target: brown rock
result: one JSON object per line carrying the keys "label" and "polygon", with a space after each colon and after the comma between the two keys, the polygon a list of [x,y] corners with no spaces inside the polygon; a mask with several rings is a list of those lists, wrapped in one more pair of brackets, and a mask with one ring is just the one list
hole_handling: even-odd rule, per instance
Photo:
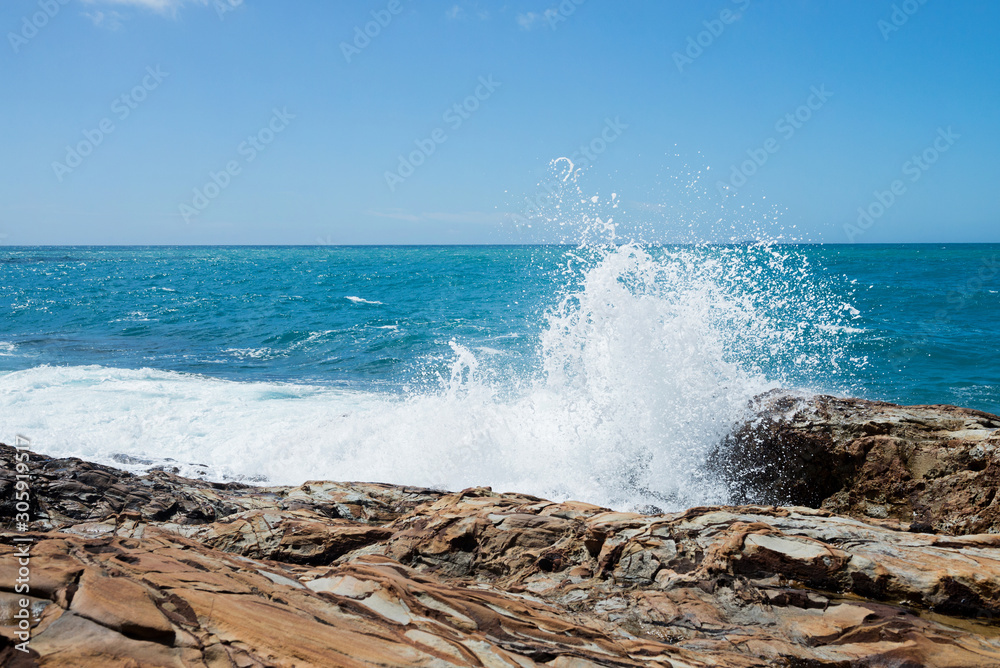
{"label": "brown rock", "polygon": [[[110,629],[134,638],[164,642],[172,642],[175,634],[171,624],[153,601],[147,588],[128,579],[119,577],[109,577],[94,569],[85,569],[72,599],[70,611]],[[122,605],[122,601],[129,601],[127,606]]]}
{"label": "brown rock", "polygon": [[186,536],[195,538],[207,546],[257,559],[271,559],[288,563],[311,564],[325,564],[349,552],[389,538],[393,533],[386,529],[346,520],[331,519],[308,510],[283,511],[253,510],[231,515],[217,522],[197,527],[169,525]]}
{"label": "brown rock", "polygon": [[[32,655],[15,651],[10,627],[0,630],[0,660],[11,666],[567,666],[1000,666],[1000,536],[991,488],[999,418],[948,407],[904,407],[822,397],[809,401],[771,396],[761,400],[762,418],[741,429],[714,461],[744,499],[808,502],[820,508],[757,506],[695,508],[682,513],[648,516],[477,488],[454,494],[368,483],[310,483],[294,488],[215,485],[160,472],[140,477],[74,460],[54,460],[38,455],[32,557]],[[0,612],[14,596],[15,547],[0,543]],[[0,486],[12,484],[9,470],[0,469]],[[9,462],[11,449],[0,445],[0,461]],[[11,517],[10,505],[0,507],[0,518]],[[934,527],[939,535],[912,531]]]}
{"label": "brown rock", "polygon": [[1000,505],[995,498],[1000,479],[1000,416],[951,406],[899,406],[887,403],[819,396],[805,399],[773,392],[758,399],[754,408],[759,415],[734,433],[715,455],[713,464],[730,482],[735,502],[743,503],[803,505],[861,518],[897,520],[915,531],[963,534],[1000,532]]}

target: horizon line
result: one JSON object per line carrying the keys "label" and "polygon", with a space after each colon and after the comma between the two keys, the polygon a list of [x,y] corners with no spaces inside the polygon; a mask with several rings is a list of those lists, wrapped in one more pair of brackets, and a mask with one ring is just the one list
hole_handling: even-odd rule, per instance
{"label": "horizon line", "polygon": [[0,244],[0,249],[77,248],[380,248],[385,247],[408,248],[427,248],[520,247],[579,247],[590,246],[597,247],[626,245],[632,243],[643,246],[663,247],[684,246],[767,246],[771,245],[798,246],[876,247],[883,246],[951,246],[1000,245],[1000,241],[938,241],[914,242],[832,242],[765,240],[747,240],[732,242],[640,242],[632,241],[589,244],[567,242],[537,243],[399,243],[285,244],[281,243],[217,244],[127,244],[115,243],[55,244]]}

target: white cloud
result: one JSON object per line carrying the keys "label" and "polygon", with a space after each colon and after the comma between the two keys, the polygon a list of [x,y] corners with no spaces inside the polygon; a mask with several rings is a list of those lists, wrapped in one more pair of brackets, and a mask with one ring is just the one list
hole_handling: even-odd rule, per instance
{"label": "white cloud", "polygon": [[448,19],[455,20],[465,20],[471,15],[482,21],[490,19],[490,14],[488,10],[481,7],[478,1],[470,2],[467,0],[463,0],[462,4],[454,4],[450,9],[446,10],[445,15]]}
{"label": "white cloud", "polygon": [[519,13],[516,17],[517,22],[522,29],[530,30],[540,16],[531,11],[527,13]]}
{"label": "white cloud", "polygon": [[517,14],[516,21],[523,30],[532,30],[545,25],[551,26],[551,18],[558,14],[558,10],[550,8],[541,13],[530,12]]}
{"label": "white cloud", "polygon": [[106,12],[102,11],[86,12],[83,14],[92,21],[95,26],[112,30],[117,30],[122,27],[124,16],[118,12],[113,10]]}

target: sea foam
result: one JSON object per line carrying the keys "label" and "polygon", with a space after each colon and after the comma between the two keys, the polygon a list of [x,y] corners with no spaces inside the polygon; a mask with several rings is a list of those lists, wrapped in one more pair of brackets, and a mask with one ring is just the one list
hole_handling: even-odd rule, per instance
{"label": "sea foam", "polygon": [[189,476],[295,485],[311,479],[380,481],[455,490],[475,486],[530,493],[553,499],[576,499],[623,509],[672,509],[727,500],[725,486],[705,472],[705,458],[742,418],[753,395],[788,382],[781,370],[789,350],[798,351],[788,363],[798,368],[827,364],[836,351],[825,344],[822,314],[828,312],[820,292],[810,301],[806,275],[794,253],[778,248],[751,246],[662,249],[628,244],[584,247],[566,253],[564,286],[537,339],[523,344],[536,347],[536,367],[514,379],[493,367],[494,355],[454,340],[450,374],[439,381],[404,393],[360,391],[288,383],[238,382],[166,371],[85,366],[42,366],[0,375],[0,436],[9,441],[17,432],[29,437],[37,450],[51,455],[80,457],[135,470],[166,464]]}

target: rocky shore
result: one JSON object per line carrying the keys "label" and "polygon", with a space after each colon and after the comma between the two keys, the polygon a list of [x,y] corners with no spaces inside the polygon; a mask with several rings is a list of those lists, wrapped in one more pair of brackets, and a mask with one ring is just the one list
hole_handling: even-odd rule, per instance
{"label": "rocky shore", "polygon": [[[589,666],[1000,666],[1000,506],[995,498],[1000,472],[1000,416],[947,406],[904,407],[860,400],[771,394],[757,400],[757,417],[736,431],[711,459],[711,466],[729,481],[739,506],[694,508],[675,514],[642,515],[477,488],[454,493],[370,483],[311,482],[297,487],[257,487],[190,480],[162,471],[140,476],[78,460],[30,455],[30,525],[15,532],[16,450],[0,445],[0,518],[4,532],[0,553],[0,666],[130,667],[137,666],[454,666],[583,668]],[[15,614],[27,597],[32,617],[29,652],[19,651]],[[30,536],[30,594],[18,593],[19,551]]]}

